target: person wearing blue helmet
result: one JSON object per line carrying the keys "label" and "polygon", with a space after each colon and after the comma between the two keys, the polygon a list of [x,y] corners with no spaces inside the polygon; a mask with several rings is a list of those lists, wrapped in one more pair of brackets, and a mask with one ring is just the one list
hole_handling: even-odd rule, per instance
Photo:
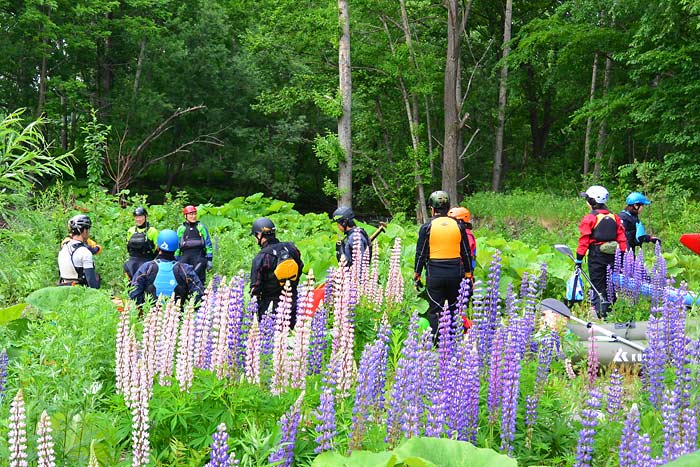
{"label": "person wearing blue helmet", "polygon": [[130,298],[135,300],[138,305],[144,304],[147,293],[155,299],[162,297],[169,297],[173,295],[183,304],[195,293],[195,302],[199,303],[204,290],[202,283],[192,266],[186,263],[176,261],[174,252],[178,249],[179,241],[178,235],[174,230],[166,229],[158,234],[156,246],[158,250],[156,258],[141,265],[135,274],[131,283],[132,289],[130,293]]}
{"label": "person wearing blue helmet", "polygon": [[628,249],[634,253],[636,248],[641,246],[644,242],[660,243],[660,239],[656,237],[651,236],[646,233],[643,223],[639,220],[639,215],[644,206],[651,204],[651,201],[644,196],[641,192],[631,192],[626,199],[626,207],[618,214],[622,222],[627,240]]}

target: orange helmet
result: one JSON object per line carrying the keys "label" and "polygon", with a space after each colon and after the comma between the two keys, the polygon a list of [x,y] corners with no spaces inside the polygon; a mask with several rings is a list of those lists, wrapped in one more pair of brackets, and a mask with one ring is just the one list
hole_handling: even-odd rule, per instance
{"label": "orange helmet", "polygon": [[464,222],[469,222],[471,217],[470,211],[465,207],[460,206],[449,209],[448,216],[452,217],[458,220],[462,220]]}
{"label": "orange helmet", "polygon": [[192,205],[187,205],[183,210],[183,214],[186,215],[190,213],[196,213],[197,211],[196,207]]}

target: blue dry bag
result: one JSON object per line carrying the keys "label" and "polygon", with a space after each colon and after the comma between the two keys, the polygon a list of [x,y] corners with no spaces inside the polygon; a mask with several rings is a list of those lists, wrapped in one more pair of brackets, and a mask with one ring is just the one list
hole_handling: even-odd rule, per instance
{"label": "blue dry bag", "polygon": [[[566,284],[566,297],[567,301],[572,302],[582,302],[584,290],[583,289],[583,282],[580,276],[574,272],[568,280]],[[576,286],[576,290],[575,297],[573,297],[573,290],[575,281],[577,281]]]}

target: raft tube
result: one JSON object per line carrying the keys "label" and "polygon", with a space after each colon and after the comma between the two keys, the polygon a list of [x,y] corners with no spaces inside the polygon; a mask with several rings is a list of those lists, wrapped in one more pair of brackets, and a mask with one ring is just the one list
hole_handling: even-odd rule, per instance
{"label": "raft tube", "polygon": [[[633,321],[622,323],[612,323],[600,324],[596,323],[596,326],[606,329],[612,332],[616,335],[622,338],[633,341],[638,341],[645,340],[648,325],[648,321]],[[585,325],[569,321],[566,326],[571,331],[582,340],[587,340],[590,336],[590,329]],[[593,328],[593,335],[603,337],[606,335]]]}
{"label": "raft tube", "polygon": [[[596,336],[594,341],[588,340],[584,340],[580,341],[579,352],[574,359],[578,360],[587,358],[591,343],[595,345],[599,364],[603,366],[611,364],[622,365],[639,365],[642,361],[642,352],[621,342],[611,340],[610,338],[603,336]],[[646,346],[646,341],[632,341],[636,344]]]}
{"label": "raft tube", "polygon": [[[632,278],[627,277],[620,274],[614,273],[612,276],[612,280],[616,287],[633,289],[637,287],[636,281]],[[700,305],[700,297],[692,293],[686,293],[683,297],[683,299],[685,306],[690,307],[694,305]],[[640,293],[645,296],[650,297],[652,294],[652,285],[648,282],[642,282],[639,286]],[[673,298],[677,298],[681,293],[678,289],[671,287],[667,287],[665,292]]]}

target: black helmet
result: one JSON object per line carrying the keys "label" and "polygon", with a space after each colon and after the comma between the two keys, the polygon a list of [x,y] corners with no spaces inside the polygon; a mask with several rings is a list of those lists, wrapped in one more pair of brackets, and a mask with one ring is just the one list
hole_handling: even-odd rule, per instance
{"label": "black helmet", "polygon": [[431,207],[436,209],[449,208],[450,204],[450,199],[448,193],[440,190],[441,191],[436,191],[431,194],[428,199],[428,205]]}
{"label": "black helmet", "polygon": [[266,236],[274,236],[276,232],[276,228],[273,222],[269,218],[265,217],[262,217],[257,219],[253,222],[251,231],[251,235],[255,235],[261,233]]}
{"label": "black helmet", "polygon": [[347,223],[347,221],[353,220],[355,216],[351,208],[347,207],[340,207],[335,210],[332,216],[333,222],[340,223]]}
{"label": "black helmet", "polygon": [[148,216],[147,211],[144,207],[140,206],[138,207],[136,207],[133,212],[133,216]]}
{"label": "black helmet", "polygon": [[72,217],[69,221],[69,228],[72,234],[82,234],[83,230],[91,228],[91,219],[87,215],[81,214]]}

